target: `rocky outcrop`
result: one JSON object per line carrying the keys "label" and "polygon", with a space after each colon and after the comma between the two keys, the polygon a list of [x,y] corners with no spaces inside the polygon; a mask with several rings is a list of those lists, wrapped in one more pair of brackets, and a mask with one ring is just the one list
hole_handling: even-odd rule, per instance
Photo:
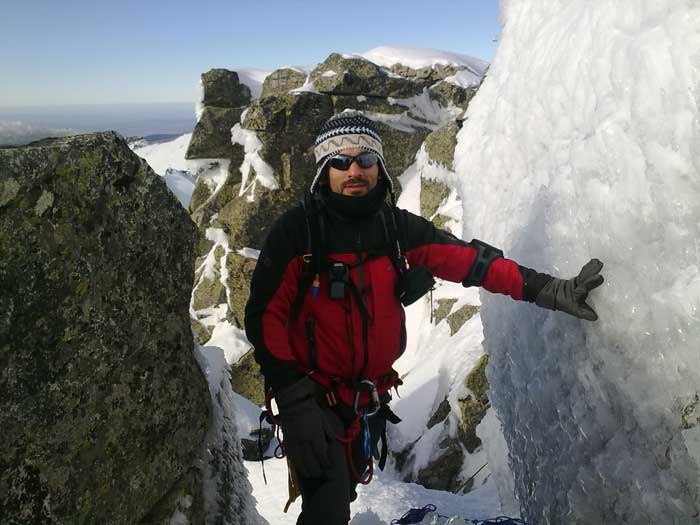
{"label": "rocky outcrop", "polygon": [[229,108],[205,107],[199,120],[195,127],[191,140],[186,153],[186,158],[190,159],[207,158],[231,158],[236,154],[241,155],[242,152],[234,152],[237,147],[240,151],[242,146],[232,144],[230,130],[239,121],[244,108]]}
{"label": "rocky outcrop", "polygon": [[466,322],[479,312],[479,307],[472,305],[464,305],[447,316],[447,322],[450,327],[450,335],[455,335]]}
{"label": "rocky outcrop", "polygon": [[461,127],[461,123],[455,120],[448,123],[444,126],[432,132],[426,137],[425,144],[426,151],[430,159],[449,170],[453,170],[453,162],[455,150],[457,142],[457,134]]}
{"label": "rocky outcrop", "polygon": [[[404,473],[404,481],[419,483],[427,488],[455,492],[467,492],[473,488],[473,476],[464,480],[462,470],[466,455],[475,452],[481,444],[481,440],[476,434],[476,428],[485,415],[488,408],[488,384],[485,374],[485,369],[488,362],[488,356],[484,355],[466,377],[465,385],[469,392],[465,398],[457,400],[459,414],[455,414],[446,396],[431,415],[426,424],[426,429],[430,430],[437,426],[442,425],[437,446],[430,461],[415,473],[413,466],[416,460],[414,449],[416,443],[393,455],[397,470]],[[450,431],[451,419],[457,421],[456,432]],[[453,304],[451,299],[442,303],[440,307]]]}
{"label": "rocky outcrop", "polygon": [[463,87],[447,81],[440,81],[429,88],[430,96],[443,105],[453,104],[458,107],[465,110],[473,97],[476,93],[478,87]]}
{"label": "rocky outcrop", "polygon": [[250,103],[251,99],[251,94],[250,89],[239,81],[238,74],[234,71],[219,68],[210,70],[201,76],[203,91],[202,105],[206,107],[233,108],[241,107]]}
{"label": "rocky outcrop", "polygon": [[236,153],[231,140],[230,129],[239,122],[244,108],[251,100],[251,93],[249,87],[239,82],[239,78],[236,72],[223,69],[212,69],[201,75],[201,80],[203,92],[202,103],[203,109],[194,130],[186,155],[186,159],[193,159],[232,158]]}
{"label": "rocky outcrop", "polygon": [[449,196],[450,190],[448,186],[442,182],[422,177],[421,182],[420,204],[421,216],[430,219],[434,217],[439,208]]}
{"label": "rocky outcrop", "polygon": [[252,348],[236,364],[231,367],[231,382],[233,391],[245,397],[256,405],[261,406],[265,404],[265,394],[262,377],[258,366],[254,358]]}
{"label": "rocky outcrop", "polygon": [[459,438],[469,453],[474,451],[477,447],[481,445],[481,440],[476,434],[476,428],[484,417],[489,406],[488,393],[488,382],[486,378],[485,371],[488,360],[488,355],[484,355],[467,377],[465,383],[471,394],[465,398],[459,400],[461,414],[461,418],[458,430]]}
{"label": "rocky outcrop", "polygon": [[359,57],[346,57],[337,53],[332,53],[327,59],[313,70],[310,76],[310,80],[317,91],[325,94],[338,95],[362,95],[372,97],[383,97],[406,98],[417,95],[422,91],[422,87],[401,76],[384,69],[370,61]]}
{"label": "rocky outcrop", "polygon": [[429,466],[419,471],[415,481],[425,487],[435,490],[457,492],[464,484],[459,477],[464,459],[464,452],[458,441],[453,438],[446,438],[437,445],[438,458],[432,460]]}
{"label": "rocky outcrop", "polygon": [[273,96],[284,96],[291,90],[301,87],[305,82],[306,78],[305,74],[297,70],[289,68],[283,68],[275,71],[266,77],[263,83],[262,94],[262,98]]}
{"label": "rocky outcrop", "polygon": [[437,64],[431,67],[424,67],[416,69],[400,64],[394,64],[389,68],[392,72],[410,80],[422,87],[429,87],[448,77],[453,75],[459,70],[458,66]]}
{"label": "rocky outcrop", "polygon": [[112,132],[43,141],[23,148],[0,150],[0,312],[0,392],[0,426],[3,430],[3,446],[0,452],[0,512],[5,523],[163,523],[180,514],[193,523],[204,522],[201,477],[195,461],[210,420],[209,390],[194,358],[189,307],[197,231],[184,209],[148,165],[133,154],[123,139]]}

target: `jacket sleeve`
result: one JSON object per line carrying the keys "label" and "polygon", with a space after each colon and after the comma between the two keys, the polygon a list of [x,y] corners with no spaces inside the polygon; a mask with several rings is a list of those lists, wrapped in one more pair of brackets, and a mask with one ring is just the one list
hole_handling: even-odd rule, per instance
{"label": "jacket sleeve", "polygon": [[268,386],[276,391],[299,380],[304,374],[297,369],[295,358],[290,347],[287,328],[291,306],[295,300],[301,268],[300,259],[297,255],[294,223],[298,218],[299,210],[293,209],[282,216],[273,226],[260,253],[251,281],[250,294],[245,310],[245,323],[246,335],[254,347],[254,355]]}
{"label": "jacket sleeve", "polygon": [[[406,257],[410,266],[423,265],[436,276],[442,279],[462,283],[466,286],[472,286],[466,282],[470,271],[477,257],[477,246],[462,240],[450,233],[435,227],[430,221],[404,210],[398,210],[399,229],[405,236],[403,243]],[[534,302],[537,294],[552,277],[518,265],[516,262],[499,256],[489,266],[481,286],[490,292],[508,295],[514,299]]]}

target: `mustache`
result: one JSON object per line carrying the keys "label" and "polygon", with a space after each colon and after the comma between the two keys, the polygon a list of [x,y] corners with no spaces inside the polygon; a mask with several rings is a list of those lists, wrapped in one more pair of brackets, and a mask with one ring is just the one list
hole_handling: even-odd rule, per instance
{"label": "mustache", "polygon": [[357,184],[365,186],[368,186],[368,181],[365,180],[360,178],[354,178],[356,179],[351,179],[344,181],[341,185],[341,189],[343,189],[348,185],[353,184],[357,185]]}

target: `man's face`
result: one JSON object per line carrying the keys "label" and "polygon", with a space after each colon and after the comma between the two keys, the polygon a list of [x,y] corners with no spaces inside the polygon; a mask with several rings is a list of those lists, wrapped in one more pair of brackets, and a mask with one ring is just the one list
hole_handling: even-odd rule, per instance
{"label": "man's face", "polygon": [[[328,173],[330,189],[336,193],[349,196],[364,196],[377,185],[379,170],[378,162],[368,168],[362,169],[355,160],[353,161],[349,168],[344,171],[329,167]],[[350,156],[356,156],[366,152],[365,150],[358,148],[350,148],[341,151],[340,154]]]}

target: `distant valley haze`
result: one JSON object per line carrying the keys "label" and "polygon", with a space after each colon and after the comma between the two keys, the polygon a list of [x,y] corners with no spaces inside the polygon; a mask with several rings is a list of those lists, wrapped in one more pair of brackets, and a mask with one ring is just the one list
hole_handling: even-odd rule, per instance
{"label": "distant valley haze", "polygon": [[69,134],[111,130],[116,131],[126,137],[161,134],[180,135],[191,131],[196,123],[194,102],[173,103],[89,104],[46,106],[0,107],[0,145],[11,145],[24,144],[48,136],[59,136]]}

